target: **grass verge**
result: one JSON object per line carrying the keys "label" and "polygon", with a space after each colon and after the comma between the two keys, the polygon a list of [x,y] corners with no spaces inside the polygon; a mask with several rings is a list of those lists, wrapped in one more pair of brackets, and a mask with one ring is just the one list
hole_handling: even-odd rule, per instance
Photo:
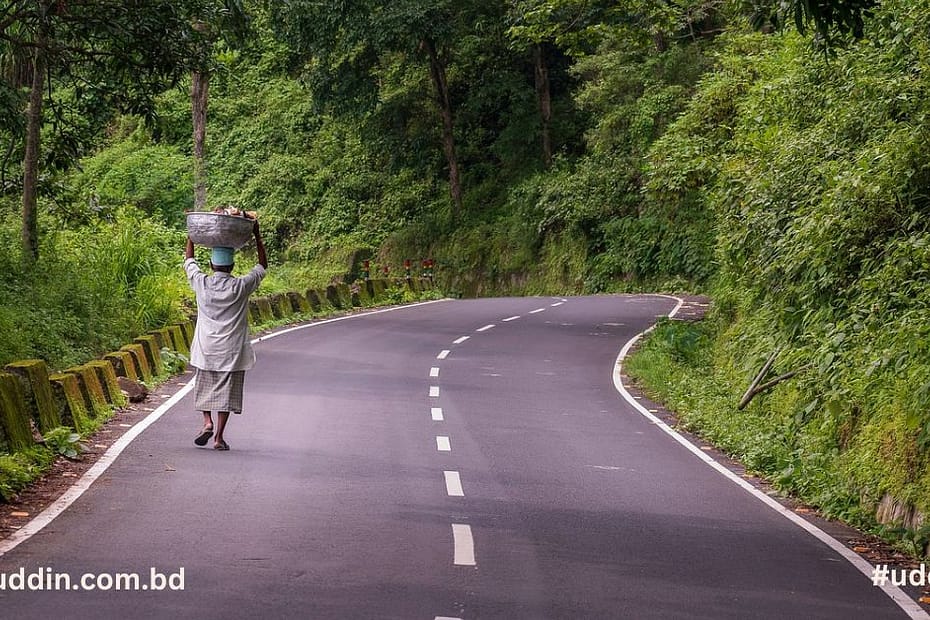
{"label": "grass verge", "polygon": [[703,438],[743,464],[747,470],[768,480],[777,489],[817,509],[823,516],[836,519],[879,536],[910,555],[922,555],[929,532],[911,531],[898,526],[879,525],[875,519],[874,505],[867,501],[850,457],[854,453],[836,439],[843,434],[827,418],[812,422],[797,415],[807,398],[789,381],[755,400],[742,411],[736,407],[746,387],[746,380],[741,372],[727,365],[725,328],[710,318],[697,322],[662,319],[623,367],[650,398],[663,403],[677,415],[681,427]]}

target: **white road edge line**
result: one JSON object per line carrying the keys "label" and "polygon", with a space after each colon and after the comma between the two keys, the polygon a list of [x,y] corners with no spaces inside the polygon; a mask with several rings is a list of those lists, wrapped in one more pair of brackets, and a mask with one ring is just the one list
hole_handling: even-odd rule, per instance
{"label": "white road edge line", "polygon": [[437,421],[442,421],[444,420],[442,408],[438,407],[431,407],[431,416],[432,420]]}
{"label": "white road edge line", "polygon": [[450,353],[450,350],[443,350],[437,355],[437,359],[443,360],[447,358],[447,357]]}
{"label": "white road edge line", "polygon": [[453,341],[453,344],[460,344],[466,341],[471,337],[469,336],[463,336]]}
{"label": "white road edge line", "polygon": [[476,328],[476,332],[482,332],[487,331],[495,327],[495,324],[489,324],[477,329]]}
{"label": "white road edge line", "polygon": [[438,367],[431,367],[429,376],[432,378],[438,377],[440,372],[440,368]]}
{"label": "white road edge line", "polygon": [[[812,523],[801,517],[756,488],[719,463],[640,404],[626,389],[622,382],[622,364],[632,348],[642,337],[654,329],[655,325],[636,335],[625,344],[618,355],[612,373],[615,388],[634,409],[713,469],[749,493],[758,500],[819,540],[848,561],[869,579],[870,585],[874,567],[859,555],[849,549],[839,541]],[[890,580],[885,585],[872,587],[879,587],[911,618],[929,619],[930,617],[914,600],[898,587],[891,584]],[[666,295],[654,295],[678,301],[677,306],[667,315],[670,319],[675,316],[685,302],[682,298]]]}
{"label": "white road edge line", "polygon": [[438,398],[439,396],[440,390],[439,386],[430,386],[429,389],[429,396],[433,398]]}
{"label": "white road edge line", "polygon": [[454,565],[472,566],[476,566],[474,547],[474,543],[470,526],[465,524],[460,524],[452,523],[454,547]]}
{"label": "white road edge line", "polygon": [[451,447],[450,438],[447,436],[436,436],[437,450],[441,452],[451,452]]}
{"label": "white road edge line", "polygon": [[443,472],[448,495],[452,497],[464,497],[464,492],[462,486],[460,475],[458,471],[445,471]]}
{"label": "white road edge line", "polygon": [[[113,463],[135,438],[161,417],[189,393],[194,387],[193,381],[189,381],[186,385],[144,418],[139,421],[116,441],[110,447],[75,483],[45,509],[0,543],[0,557],[8,553],[20,544],[39,532],[73,504]],[[339,317],[285,329],[251,340],[255,344],[294,331],[336,322],[414,307],[449,301],[449,299],[440,299]]]}
{"label": "white road edge line", "polygon": [[506,318],[502,319],[502,322],[509,322],[521,318],[520,314]]}

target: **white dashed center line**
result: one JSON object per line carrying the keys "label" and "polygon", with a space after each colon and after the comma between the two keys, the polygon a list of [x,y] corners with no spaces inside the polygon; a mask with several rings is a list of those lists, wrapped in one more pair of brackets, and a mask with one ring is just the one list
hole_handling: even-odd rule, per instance
{"label": "white dashed center line", "polygon": [[551,307],[557,307],[563,304],[565,302],[560,302],[562,301],[555,303],[551,304]]}
{"label": "white dashed center line", "polygon": [[476,332],[482,332],[487,331],[495,327],[495,325],[493,324],[489,324],[477,329]]}
{"label": "white dashed center line", "polygon": [[437,436],[436,438],[437,450],[441,452],[451,452],[451,447],[450,440],[448,436]]}
{"label": "white dashed center line", "polygon": [[502,322],[509,322],[521,318],[520,315],[515,315],[517,316],[513,316],[503,319],[502,318]]}
{"label": "white dashed center line", "polygon": [[438,377],[440,372],[440,368],[436,367],[431,367],[429,376],[432,378]]}
{"label": "white dashed center line", "polygon": [[529,312],[529,314],[534,314],[539,313],[545,311],[546,308],[538,308],[540,309],[536,309]]}
{"label": "white dashed center line", "polygon": [[454,564],[459,565],[472,566],[476,565],[475,559],[474,544],[470,526],[465,524],[452,524],[454,544]]}
{"label": "white dashed center line", "polygon": [[432,420],[437,421],[443,421],[444,417],[443,416],[443,412],[442,408],[438,407],[432,407],[431,410],[431,416]]}
{"label": "white dashed center line", "polygon": [[459,472],[455,471],[444,471],[445,482],[447,490],[447,494],[452,497],[464,497],[464,493]]}
{"label": "white dashed center line", "polygon": [[439,386],[430,386],[429,391],[429,396],[434,398],[438,398],[439,396],[440,391]]}
{"label": "white dashed center line", "polygon": [[443,350],[437,355],[437,359],[441,360],[446,359],[450,352],[449,350]]}
{"label": "white dashed center line", "polygon": [[463,336],[453,341],[453,344],[460,344],[464,342],[470,338],[470,336]]}

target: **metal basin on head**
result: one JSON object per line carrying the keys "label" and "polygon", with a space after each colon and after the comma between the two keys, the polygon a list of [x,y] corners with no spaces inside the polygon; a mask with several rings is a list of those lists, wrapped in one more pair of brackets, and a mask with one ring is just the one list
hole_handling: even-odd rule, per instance
{"label": "metal basin on head", "polygon": [[209,212],[192,212],[187,214],[187,228],[189,237],[195,244],[208,247],[230,247],[238,249],[252,241],[254,220],[245,217]]}

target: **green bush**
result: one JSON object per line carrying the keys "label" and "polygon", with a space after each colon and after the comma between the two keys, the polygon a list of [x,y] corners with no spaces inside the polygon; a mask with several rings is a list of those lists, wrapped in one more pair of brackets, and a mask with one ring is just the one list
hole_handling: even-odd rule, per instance
{"label": "green bush", "polygon": [[74,186],[79,202],[91,214],[109,214],[126,205],[133,205],[163,223],[174,226],[182,226],[185,220],[185,212],[193,209],[193,191],[192,166],[189,156],[176,147],[163,144],[149,144],[143,139],[135,135],[129,139],[104,150],[82,162],[82,171],[73,178]]}
{"label": "green bush", "polygon": [[86,448],[80,441],[81,436],[68,427],[57,427],[47,432],[43,438],[45,446],[55,453],[72,460],[77,458]]}
{"label": "green bush", "polygon": [[14,499],[17,492],[39,477],[43,473],[48,469],[57,454],[43,447],[37,447],[12,454],[0,454],[0,497],[3,501],[8,502]]}
{"label": "green bush", "polygon": [[0,362],[5,363],[18,359],[40,358],[59,369],[86,361],[117,348],[138,334],[183,318],[185,305],[190,295],[180,267],[184,234],[147,219],[137,210],[125,208],[116,211],[113,218],[75,228],[52,228],[54,221],[45,220],[39,264],[34,269],[22,270],[18,248],[18,228],[11,218],[0,226],[0,265],[5,266],[0,279],[0,326],[4,327],[0,341]]}

